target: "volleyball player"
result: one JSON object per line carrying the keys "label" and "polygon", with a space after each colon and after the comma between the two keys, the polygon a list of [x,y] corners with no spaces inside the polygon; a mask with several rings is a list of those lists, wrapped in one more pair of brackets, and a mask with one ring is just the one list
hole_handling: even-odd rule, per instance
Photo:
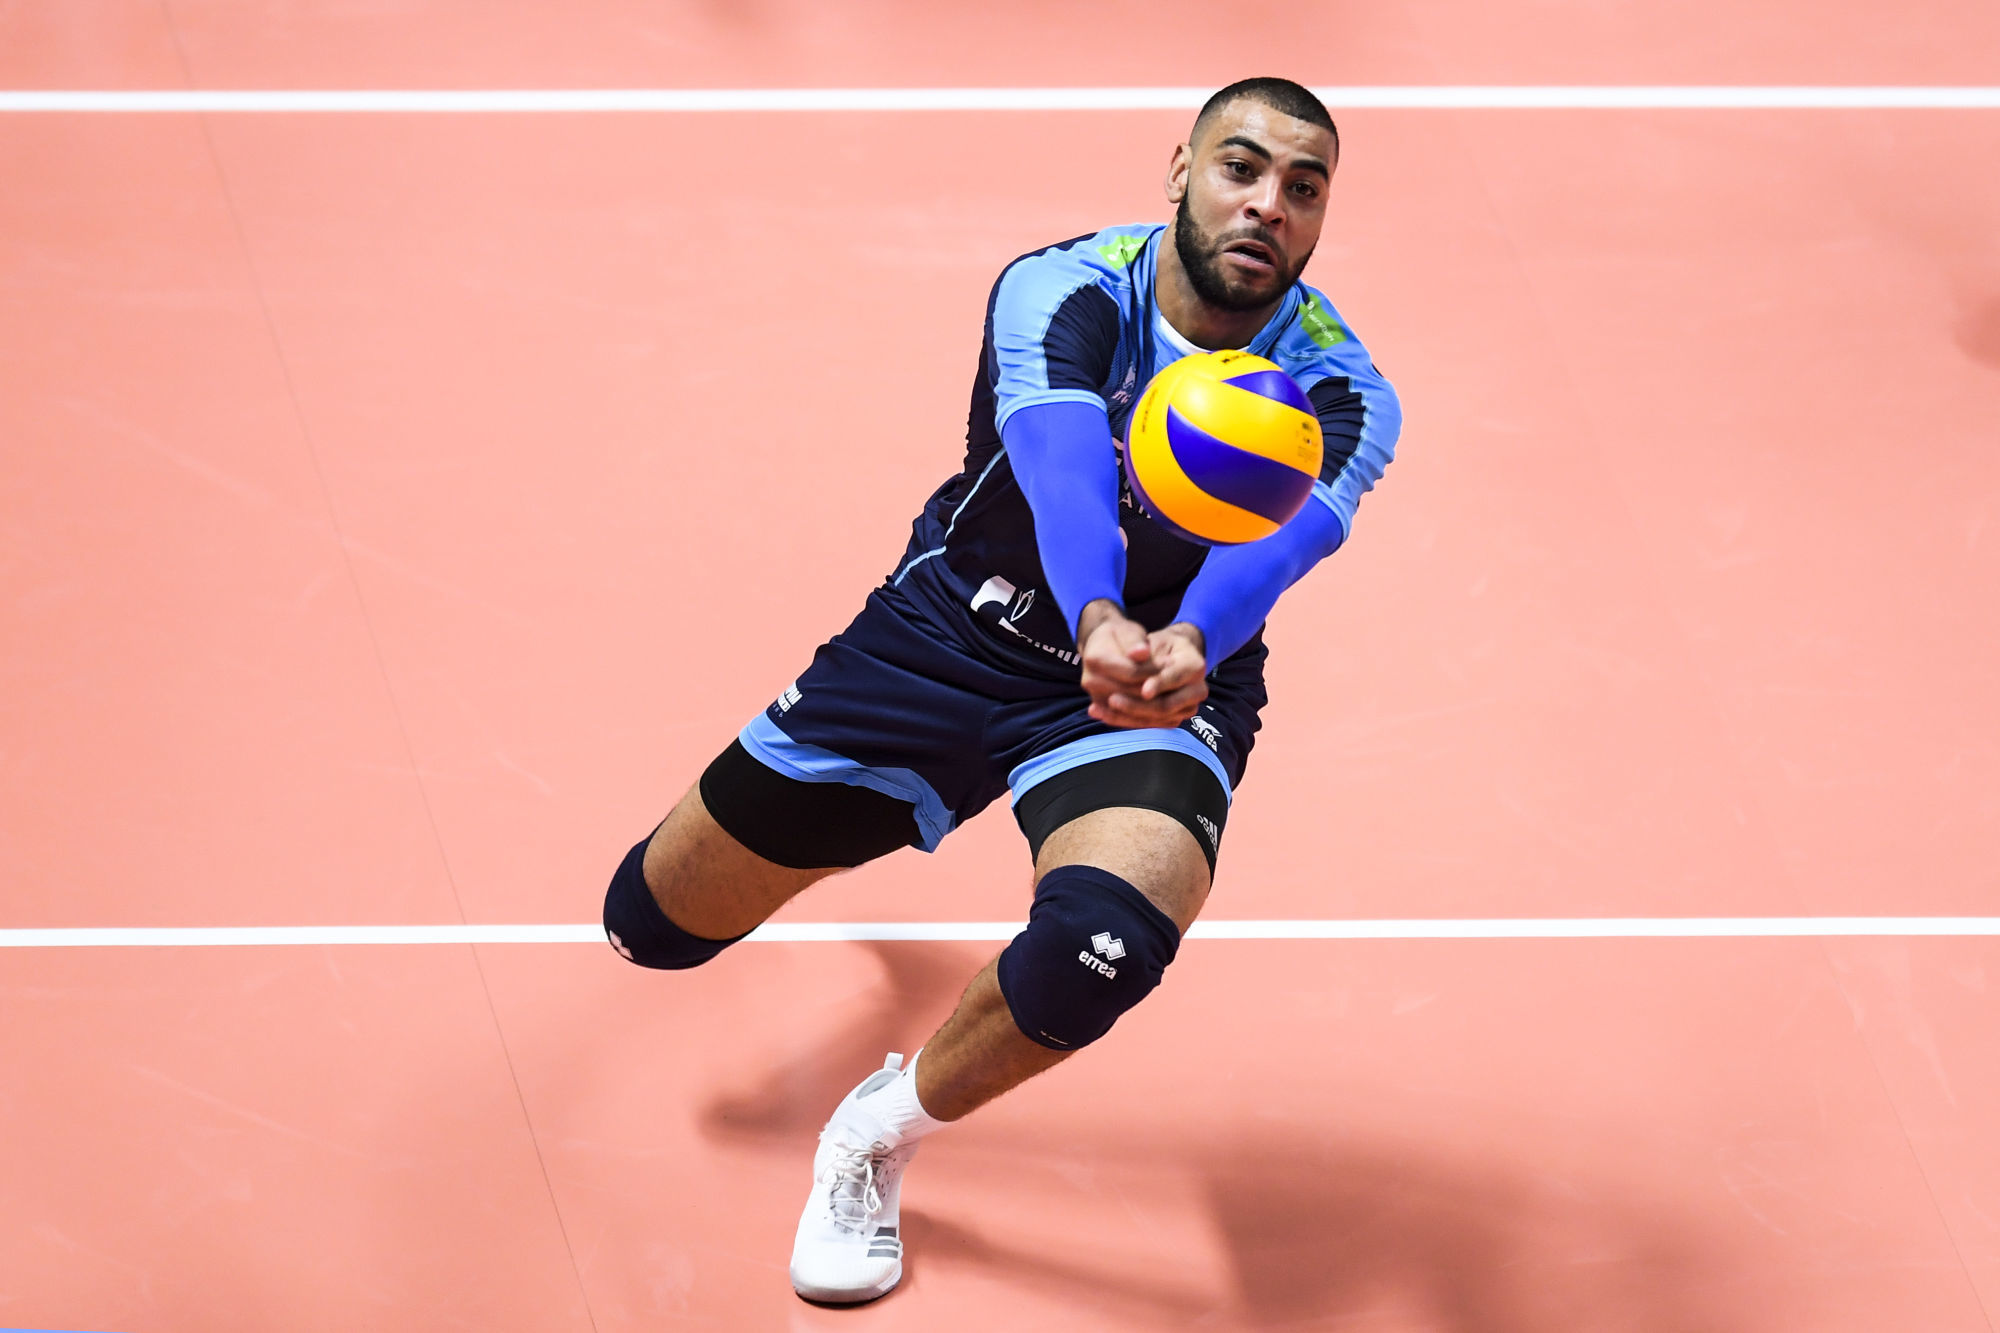
{"label": "volleyball player", "polygon": [[[963,466],[923,507],[906,553],[851,624],[733,742],[614,875],[603,914],[611,943],[633,963],[672,970],[705,964],[813,882],[910,845],[926,850],[1005,792],[1028,843],[1036,882],[1025,929],[972,978],[956,1010],[905,1068],[895,1054],[838,1104],[821,1134],[790,1268],[799,1295],[846,1304],[884,1295],[902,1276],[899,1195],[903,1172],[921,1139],[1098,1039],[1157,985],[1208,894],[1224,827],[1264,706],[1262,623],[1281,592],[1346,541],[1358,502],[1390,461],[1401,424],[1397,397],[1333,306],[1298,279],[1319,238],[1339,149],[1335,126],[1317,97],[1290,81],[1259,77],[1217,91],[1172,156],[1165,185],[1172,223],[1113,227],[1022,256],[1003,270],[990,296]],[[1116,442],[1154,371],[1188,353],[1240,347],[1276,362],[1303,387],[1324,430],[1324,465],[1311,502],[1270,538],[1224,549],[1194,544],[1148,515],[1122,482]]]}

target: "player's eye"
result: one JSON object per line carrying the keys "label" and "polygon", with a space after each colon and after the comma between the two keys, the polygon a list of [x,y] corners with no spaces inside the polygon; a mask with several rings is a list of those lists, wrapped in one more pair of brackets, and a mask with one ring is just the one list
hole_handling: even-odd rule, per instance
{"label": "player's eye", "polygon": [[1246,177],[1250,175],[1250,169],[1247,163],[1239,159],[1225,160],[1224,167],[1229,173],[1240,177]]}
{"label": "player's eye", "polygon": [[1303,198],[1309,198],[1316,197],[1319,192],[1317,186],[1309,181],[1294,182],[1293,191]]}

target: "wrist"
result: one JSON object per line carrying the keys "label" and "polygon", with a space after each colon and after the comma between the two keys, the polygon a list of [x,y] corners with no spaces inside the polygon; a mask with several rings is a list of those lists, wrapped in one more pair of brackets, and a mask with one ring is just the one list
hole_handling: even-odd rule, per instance
{"label": "wrist", "polygon": [[1165,628],[1165,632],[1179,634],[1190,642],[1194,649],[1206,659],[1207,653],[1207,639],[1205,631],[1198,625],[1190,621],[1176,621]]}
{"label": "wrist", "polygon": [[1076,627],[1076,641],[1080,650],[1097,628],[1110,618],[1124,618],[1123,607],[1109,598],[1097,598],[1086,604],[1079,615]]}

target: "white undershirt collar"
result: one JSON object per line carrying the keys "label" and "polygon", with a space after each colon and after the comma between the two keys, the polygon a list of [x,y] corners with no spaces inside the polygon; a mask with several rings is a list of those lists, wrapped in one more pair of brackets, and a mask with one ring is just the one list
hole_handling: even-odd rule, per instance
{"label": "white undershirt collar", "polygon": [[[1153,321],[1158,336],[1181,356],[1205,354],[1210,350],[1197,346],[1178,332],[1166,317],[1159,304],[1156,289],[1153,295]],[[1286,314],[1290,298],[1288,291],[1286,301],[1282,302],[1270,321],[1260,328],[1245,345],[1245,349],[1253,345],[1275,326]],[[1244,350],[1240,349],[1217,349],[1222,350]]]}
{"label": "white undershirt collar", "polygon": [[1156,332],[1161,339],[1181,356],[1201,354],[1206,350],[1197,346],[1180,334],[1170,323],[1159,306],[1156,298],[1154,302],[1154,321]]}

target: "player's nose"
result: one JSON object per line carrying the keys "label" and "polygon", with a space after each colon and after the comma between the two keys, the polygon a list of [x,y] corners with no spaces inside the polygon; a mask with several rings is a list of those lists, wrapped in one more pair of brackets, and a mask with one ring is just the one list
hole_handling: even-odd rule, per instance
{"label": "player's nose", "polygon": [[1267,227],[1274,227],[1283,221],[1286,198],[1280,182],[1268,175],[1246,202],[1246,214]]}

